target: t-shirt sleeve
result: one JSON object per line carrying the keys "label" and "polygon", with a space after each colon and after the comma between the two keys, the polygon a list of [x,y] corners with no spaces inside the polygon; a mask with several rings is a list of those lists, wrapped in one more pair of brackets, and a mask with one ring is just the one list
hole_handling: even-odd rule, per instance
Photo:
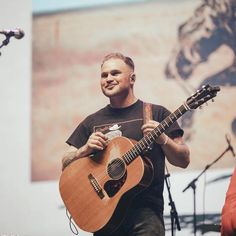
{"label": "t-shirt sleeve", "polygon": [[[183,129],[181,128],[180,127],[177,121],[176,121],[168,128],[167,129],[165,132],[169,137],[174,138],[178,137],[182,137],[184,133]],[[162,106],[155,106],[154,111],[154,119],[160,123],[168,116],[172,113],[166,108]]]}
{"label": "t-shirt sleeve", "polygon": [[66,143],[75,147],[79,149],[81,147],[86,144],[87,141],[91,133],[89,130],[88,126],[88,122],[85,118],[85,120],[81,122],[70,136],[67,140]]}

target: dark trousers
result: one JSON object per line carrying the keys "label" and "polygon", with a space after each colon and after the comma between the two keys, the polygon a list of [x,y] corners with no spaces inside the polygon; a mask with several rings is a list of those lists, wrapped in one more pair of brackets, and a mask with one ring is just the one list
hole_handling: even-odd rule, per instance
{"label": "dark trousers", "polygon": [[[105,236],[163,236],[165,235],[165,231],[163,222],[163,218],[157,215],[155,211],[150,208],[144,207],[146,208],[143,208],[131,209],[129,213],[127,215],[121,226],[115,232]],[[95,233],[94,236],[104,236],[106,235]]]}

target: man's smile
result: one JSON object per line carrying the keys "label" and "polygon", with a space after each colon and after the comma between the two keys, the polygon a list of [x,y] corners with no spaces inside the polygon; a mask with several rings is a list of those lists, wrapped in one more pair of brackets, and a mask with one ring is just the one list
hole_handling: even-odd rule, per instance
{"label": "man's smile", "polygon": [[114,88],[117,84],[109,84],[105,86],[106,89],[110,89]]}

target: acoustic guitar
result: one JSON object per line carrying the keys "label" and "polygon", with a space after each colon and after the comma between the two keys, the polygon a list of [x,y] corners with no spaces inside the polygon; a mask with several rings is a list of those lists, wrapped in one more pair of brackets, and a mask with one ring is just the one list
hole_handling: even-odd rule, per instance
{"label": "acoustic guitar", "polygon": [[116,137],[109,142],[105,150],[90,156],[73,161],[70,165],[65,168],[61,175],[59,185],[60,193],[65,205],[74,221],[82,230],[89,232],[101,232],[104,234],[108,234],[112,232],[119,226],[123,219],[130,203],[133,197],[151,184],[153,177],[153,167],[151,162],[146,158],[141,156],[146,149],[168,128],[186,112],[189,110],[198,108],[202,104],[216,96],[220,88],[218,87],[212,87],[209,85],[205,85],[193,95],[186,100],[181,106],[167,117],[154,129],[137,142],[124,137]]}

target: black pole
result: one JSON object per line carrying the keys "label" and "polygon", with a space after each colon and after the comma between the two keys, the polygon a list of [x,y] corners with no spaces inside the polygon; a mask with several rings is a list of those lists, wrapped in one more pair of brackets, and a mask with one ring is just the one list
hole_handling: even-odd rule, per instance
{"label": "black pole", "polygon": [[169,199],[169,204],[171,208],[170,210],[171,222],[171,230],[172,234],[170,235],[174,236],[175,230],[174,232],[175,228],[175,224],[177,227],[178,231],[181,231],[179,220],[178,214],[176,209],[175,204],[172,198],[170,190],[170,186],[167,179],[168,177],[169,179],[170,175],[169,173],[165,175],[165,182],[167,187]]}
{"label": "black pole", "polygon": [[[195,184],[201,175],[206,172],[207,168],[208,169],[219,160],[222,158],[225,153],[232,150],[232,147],[229,142],[228,145],[228,147],[224,150],[220,156],[216,158],[213,162],[207,165],[206,166],[202,172],[185,187],[182,192],[184,192],[191,187],[193,190],[193,200],[194,204],[193,217],[194,235],[195,236],[196,236],[196,224],[197,226],[196,217],[196,184]],[[226,137],[227,139],[227,134]]]}
{"label": "black pole", "polygon": [[196,213],[196,187],[195,182],[192,187],[193,189],[193,194],[194,208],[194,217],[193,215],[194,219],[194,236],[196,236],[196,227],[197,229],[196,225],[197,227]]}

